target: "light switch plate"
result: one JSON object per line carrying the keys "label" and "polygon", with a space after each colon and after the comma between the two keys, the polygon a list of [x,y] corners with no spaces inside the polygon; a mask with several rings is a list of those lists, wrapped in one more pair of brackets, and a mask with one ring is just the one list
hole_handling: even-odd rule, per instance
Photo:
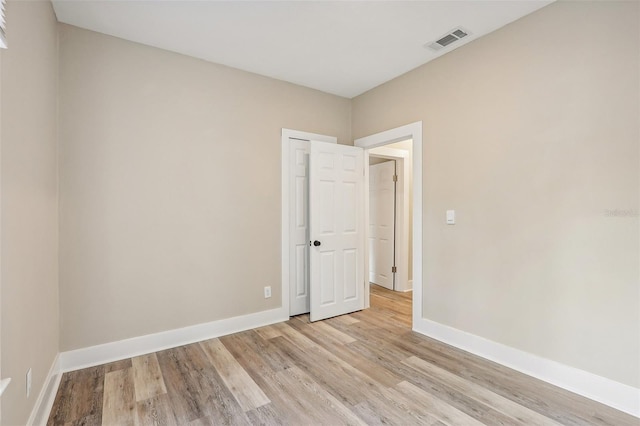
{"label": "light switch plate", "polygon": [[448,225],[452,225],[455,224],[455,210],[447,210],[446,213],[446,222]]}

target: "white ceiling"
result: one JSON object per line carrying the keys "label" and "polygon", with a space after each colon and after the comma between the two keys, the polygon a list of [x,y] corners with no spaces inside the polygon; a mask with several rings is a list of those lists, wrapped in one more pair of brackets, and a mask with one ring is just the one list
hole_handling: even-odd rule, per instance
{"label": "white ceiling", "polygon": [[[477,38],[501,27],[548,4],[550,0],[382,1],[216,1],[156,0],[150,1],[128,0],[52,0],[58,21],[76,26],[305,86],[349,98],[356,96]],[[423,47],[425,43],[434,41],[457,27],[461,27],[471,32],[469,36],[437,52]]]}

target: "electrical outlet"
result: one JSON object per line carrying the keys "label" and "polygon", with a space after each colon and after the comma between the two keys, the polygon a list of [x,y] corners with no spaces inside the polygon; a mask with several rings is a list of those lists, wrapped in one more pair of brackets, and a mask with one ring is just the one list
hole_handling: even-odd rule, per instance
{"label": "electrical outlet", "polygon": [[270,286],[266,286],[265,288],[264,286],[264,297],[266,298],[270,298],[271,296],[271,288]]}
{"label": "electrical outlet", "polygon": [[30,367],[26,375],[26,397],[29,398],[31,390],[32,378],[32,371]]}

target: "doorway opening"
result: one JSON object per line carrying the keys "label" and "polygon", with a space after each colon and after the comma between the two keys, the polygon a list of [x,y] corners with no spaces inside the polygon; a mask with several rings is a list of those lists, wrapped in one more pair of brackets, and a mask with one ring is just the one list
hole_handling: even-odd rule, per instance
{"label": "doorway opening", "polygon": [[396,274],[398,257],[396,242],[396,225],[397,207],[396,202],[398,179],[396,161],[392,159],[370,155],[369,174],[369,231],[368,235],[369,251],[369,282],[390,290],[395,290],[397,285]]}
{"label": "doorway opening", "polygon": [[408,139],[373,148],[368,150],[369,158],[369,187],[368,230],[370,305],[372,310],[388,317],[408,327],[412,327],[411,226],[411,202],[412,198],[411,169],[412,139]]}
{"label": "doorway opening", "polygon": [[[414,331],[421,322],[422,316],[422,271],[423,265],[422,258],[422,122],[416,122],[355,140],[355,145],[364,148],[365,166],[365,173],[368,173],[371,155],[395,154],[389,151],[399,147],[405,148],[410,147],[410,156],[406,159],[405,164],[410,165],[403,172],[411,186],[410,197],[406,196],[406,203],[411,202],[404,213],[407,239],[406,245],[398,244],[399,249],[406,247],[408,252],[406,256],[407,266],[398,265],[396,277],[401,283],[406,282],[404,290],[411,289],[411,326]],[[369,176],[365,176],[365,183],[367,187],[365,191],[365,211],[369,211]],[[371,295],[376,293],[367,284],[365,299],[366,308],[371,306]],[[365,254],[366,270],[369,271],[369,245],[365,245]],[[365,229],[368,234],[370,225],[367,219]],[[399,278],[402,272],[406,273],[406,278]],[[397,235],[402,235],[402,230],[398,229]],[[393,145],[400,142],[399,146],[393,147]],[[397,295],[401,292],[393,292]]]}

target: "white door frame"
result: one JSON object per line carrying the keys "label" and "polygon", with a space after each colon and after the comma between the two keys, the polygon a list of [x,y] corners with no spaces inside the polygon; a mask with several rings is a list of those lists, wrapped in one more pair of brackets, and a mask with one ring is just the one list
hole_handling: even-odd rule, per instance
{"label": "white door frame", "polygon": [[300,140],[326,142],[329,143],[337,143],[337,137],[316,134],[283,128],[281,135],[281,231],[281,308],[283,316],[290,317],[290,254],[289,249],[292,244],[292,236],[290,232],[290,203],[291,198],[290,189],[291,161],[289,154],[289,142],[291,138]]}
{"label": "white door frame", "polygon": [[[409,242],[409,204],[409,194],[410,168],[408,167],[409,151],[383,147],[376,148],[375,157],[391,159],[396,161],[396,173],[398,177],[398,186],[396,189],[396,230],[395,234],[396,260],[396,265],[399,266],[395,279],[396,284],[395,291],[406,292],[412,290],[412,283],[409,279],[409,252],[408,248]],[[367,225],[369,221],[365,218],[366,222]]]}
{"label": "white door frame", "polygon": [[[365,149],[365,212],[369,209],[368,177],[369,149],[412,138],[412,148],[413,206],[413,257],[413,275],[412,322],[414,331],[423,317],[422,310],[422,246],[422,147],[423,143],[422,134],[422,122],[419,121],[355,140],[355,145]],[[365,307],[369,307],[369,286],[365,286]],[[368,246],[365,244],[365,272],[368,272]],[[368,219],[365,225],[364,232],[368,234]],[[368,240],[367,234],[364,241]]]}

